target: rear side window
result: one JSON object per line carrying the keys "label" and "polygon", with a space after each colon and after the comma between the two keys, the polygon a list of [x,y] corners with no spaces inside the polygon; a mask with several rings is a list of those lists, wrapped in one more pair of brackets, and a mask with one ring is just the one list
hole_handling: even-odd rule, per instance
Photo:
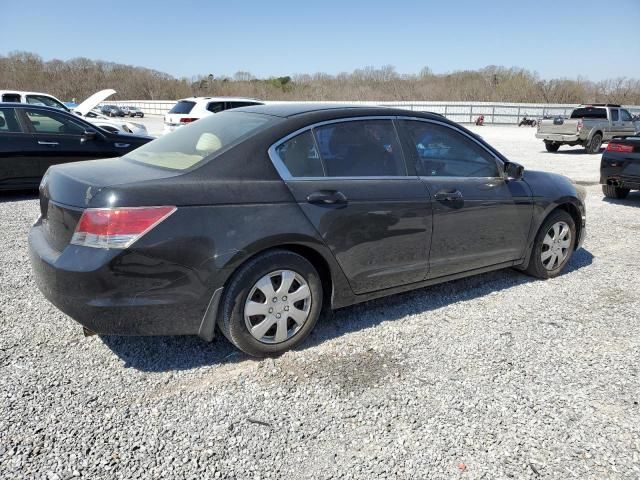
{"label": "rear side window", "polygon": [[406,176],[407,172],[399,143],[393,123],[389,120],[360,120],[335,123],[315,128],[314,131],[327,177],[367,177],[390,176]]}
{"label": "rear side window", "polygon": [[18,121],[16,117],[15,110],[11,109],[0,109],[0,133],[21,132],[21,129]]}
{"label": "rear side window", "polygon": [[178,101],[172,108],[168,113],[179,114],[189,114],[195,105],[195,102],[191,101]]}
{"label": "rear side window", "polygon": [[584,118],[603,119],[607,119],[607,113],[605,108],[591,107],[580,108],[574,109],[571,115],[572,119]]}
{"label": "rear side window", "polygon": [[617,109],[611,109],[611,121],[618,121],[619,119],[619,110]]}
{"label": "rear side window", "polygon": [[247,139],[267,127],[282,120],[272,116],[230,111],[214,115],[207,116],[172,133],[159,138],[127,154],[122,158],[150,165],[177,170],[185,170],[195,166],[204,160],[211,160],[229,148]]}
{"label": "rear side window", "polygon": [[261,103],[251,102],[227,102],[227,107],[225,108],[230,109],[237,108],[249,106],[261,105]]}
{"label": "rear side window", "polygon": [[324,177],[324,172],[320,156],[315,144],[312,132],[309,130],[288,140],[276,148],[277,154],[293,177]]}
{"label": "rear side window", "polygon": [[9,93],[11,94],[3,94],[2,97],[2,101],[5,102],[13,102],[20,103],[21,101],[21,97],[19,94],[15,94]]}
{"label": "rear side window", "polygon": [[492,155],[471,139],[449,127],[429,122],[411,121],[403,121],[402,124],[407,134],[416,163],[416,169],[419,176],[483,177],[499,177],[499,172],[496,162]]}
{"label": "rear side window", "polygon": [[206,109],[211,112],[214,113],[218,113],[224,110],[225,108],[224,102],[211,102],[207,105]]}

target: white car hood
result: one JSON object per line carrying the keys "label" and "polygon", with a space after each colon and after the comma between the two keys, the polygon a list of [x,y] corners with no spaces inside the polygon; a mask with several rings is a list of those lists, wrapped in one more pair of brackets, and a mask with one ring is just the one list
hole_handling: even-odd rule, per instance
{"label": "white car hood", "polygon": [[112,89],[106,89],[95,93],[89,97],[80,104],[73,109],[76,112],[83,116],[83,117],[100,103],[110,96],[116,93],[116,90]]}

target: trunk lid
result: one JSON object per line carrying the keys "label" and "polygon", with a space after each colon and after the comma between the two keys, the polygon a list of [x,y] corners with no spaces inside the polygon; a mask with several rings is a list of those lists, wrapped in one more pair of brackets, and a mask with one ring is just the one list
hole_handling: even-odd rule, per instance
{"label": "trunk lid", "polygon": [[[45,237],[54,250],[62,251],[69,243],[84,209],[91,207],[95,208],[124,205],[133,206],[130,198],[124,200],[121,190],[134,184],[161,182],[184,172],[174,172],[125,161],[118,158],[79,162],[55,166],[50,168],[43,179],[40,188],[40,219]],[[138,200],[144,202],[144,197]]]}

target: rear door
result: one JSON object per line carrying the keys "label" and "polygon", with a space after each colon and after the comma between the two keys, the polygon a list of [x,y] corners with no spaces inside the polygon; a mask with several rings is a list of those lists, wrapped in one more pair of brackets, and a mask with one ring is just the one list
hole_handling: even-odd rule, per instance
{"label": "rear door", "polygon": [[50,166],[57,164],[83,160],[103,158],[113,156],[113,152],[105,147],[102,136],[98,133],[94,139],[84,141],[84,132],[89,127],[69,114],[41,109],[33,109],[25,108],[22,113],[22,117],[31,133],[31,138],[29,150],[33,156],[39,159],[40,176],[42,176]]}
{"label": "rear door", "polygon": [[326,122],[288,137],[271,148],[270,155],[298,204],[333,253],[355,292],[359,294],[424,280],[428,272],[428,258],[432,216],[428,192],[424,184],[414,175],[408,174],[394,123],[391,118],[375,117]]}
{"label": "rear door", "polygon": [[0,188],[15,188],[33,186],[38,185],[40,178],[39,158],[30,154],[30,146],[33,140],[30,134],[25,132],[14,109],[10,108],[0,108]]}
{"label": "rear door", "polygon": [[431,195],[433,208],[433,231],[430,256],[429,277],[435,278],[522,259],[526,245],[532,218],[532,202],[528,186],[522,181],[508,181],[503,177],[501,165],[491,151],[469,135],[444,123],[424,120],[405,120],[398,123],[406,143],[405,152],[415,163],[416,170],[422,181],[427,185]]}

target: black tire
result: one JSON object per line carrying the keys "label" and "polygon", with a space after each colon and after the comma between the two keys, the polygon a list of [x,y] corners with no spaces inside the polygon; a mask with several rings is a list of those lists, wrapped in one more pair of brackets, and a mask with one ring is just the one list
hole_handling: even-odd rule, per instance
{"label": "black tire", "polygon": [[586,148],[587,153],[592,154],[598,154],[602,145],[602,135],[598,133],[595,134],[594,134],[589,142],[585,148]]}
{"label": "black tire", "polygon": [[[321,278],[312,264],[301,255],[285,250],[272,250],[257,256],[242,266],[233,276],[226,290],[222,304],[222,310],[218,322],[218,326],[226,338],[239,349],[248,354],[257,357],[277,356],[299,345],[313,329],[321,312],[323,303],[323,294]],[[245,304],[251,291],[258,281],[267,275],[282,270],[289,270],[299,275],[307,284],[311,293],[310,308],[306,320],[292,336],[286,340],[279,343],[266,343],[259,340],[251,334],[245,321],[244,312]]]}
{"label": "black tire", "polygon": [[618,187],[611,185],[602,185],[602,190],[605,197],[615,199],[623,199],[627,197],[631,189]]}
{"label": "black tire", "polygon": [[[564,267],[570,260],[575,247],[576,237],[576,228],[574,220],[569,213],[563,210],[555,210],[546,218],[539,230],[534,241],[528,266],[524,271],[529,275],[537,278],[546,279],[553,278],[559,275]],[[547,269],[543,263],[542,258],[543,249],[544,245],[543,240],[554,224],[559,222],[563,222],[568,225],[571,234],[570,243],[566,258],[560,262],[552,269]]]}
{"label": "black tire", "polygon": [[557,152],[560,146],[560,144],[559,143],[549,142],[543,142],[545,143],[545,147],[547,151],[553,153]]}

